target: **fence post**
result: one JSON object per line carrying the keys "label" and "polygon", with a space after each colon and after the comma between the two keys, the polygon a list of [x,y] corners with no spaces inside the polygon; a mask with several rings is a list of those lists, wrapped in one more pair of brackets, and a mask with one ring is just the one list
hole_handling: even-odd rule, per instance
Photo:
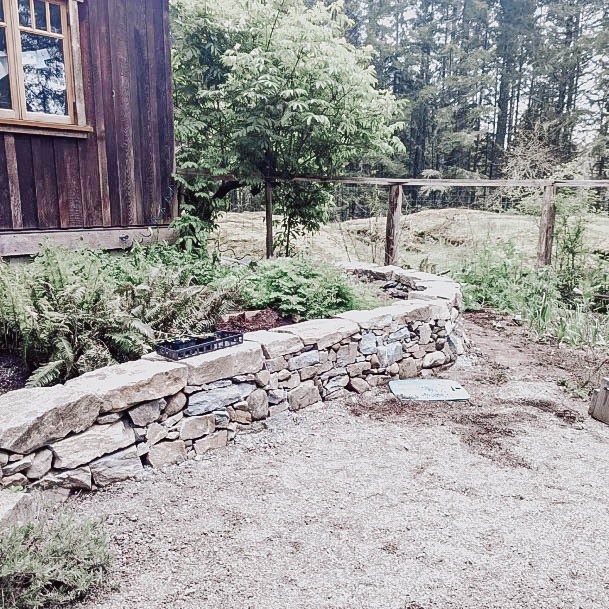
{"label": "fence post", "polygon": [[274,254],[273,220],[273,201],[272,184],[270,180],[266,178],[265,183],[265,212],[266,234],[266,258],[268,259],[273,258]]}
{"label": "fence post", "polygon": [[401,185],[392,185],[390,189],[388,207],[386,231],[385,260],[385,265],[393,265],[397,263],[399,258],[399,244],[401,216],[403,196],[403,189]]}
{"label": "fence post", "polygon": [[556,213],[555,196],[556,188],[554,183],[544,186],[543,205],[540,227],[538,247],[537,268],[542,268],[551,264]]}

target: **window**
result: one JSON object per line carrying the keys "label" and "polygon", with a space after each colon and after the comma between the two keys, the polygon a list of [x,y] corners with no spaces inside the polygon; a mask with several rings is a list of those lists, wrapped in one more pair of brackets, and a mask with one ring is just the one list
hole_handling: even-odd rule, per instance
{"label": "window", "polygon": [[25,122],[54,126],[82,124],[82,120],[77,121],[75,106],[72,53],[68,16],[68,0],[0,0],[0,122],[20,123]]}

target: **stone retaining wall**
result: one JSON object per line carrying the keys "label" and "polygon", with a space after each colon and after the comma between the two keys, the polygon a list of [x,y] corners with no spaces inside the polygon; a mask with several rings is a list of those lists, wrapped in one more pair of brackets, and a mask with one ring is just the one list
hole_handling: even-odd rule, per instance
{"label": "stone retaining wall", "polygon": [[379,282],[401,300],[374,310],[346,312],[331,319],[309,321],[273,330],[247,333],[242,345],[172,363],[153,353],[133,362],[103,368],[51,388],[23,389],[0,396],[0,485],[8,487],[91,489],[139,475],[145,466],[159,467],[175,464],[231,442],[238,432],[280,413],[366,391],[396,378],[414,377],[423,370],[448,365],[463,353],[463,338],[460,326],[461,292],[457,283],[437,276],[389,267],[354,265],[346,270]]}

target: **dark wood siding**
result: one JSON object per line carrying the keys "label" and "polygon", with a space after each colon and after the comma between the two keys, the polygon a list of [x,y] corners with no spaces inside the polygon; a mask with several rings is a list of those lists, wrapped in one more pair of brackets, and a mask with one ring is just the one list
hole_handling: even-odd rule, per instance
{"label": "dark wood siding", "polygon": [[94,129],[87,137],[62,137],[50,134],[0,133],[0,233],[20,231],[168,225],[175,213],[176,199],[172,185],[174,156],[168,12],[168,0],[84,0],[79,6],[79,22],[87,125]]}

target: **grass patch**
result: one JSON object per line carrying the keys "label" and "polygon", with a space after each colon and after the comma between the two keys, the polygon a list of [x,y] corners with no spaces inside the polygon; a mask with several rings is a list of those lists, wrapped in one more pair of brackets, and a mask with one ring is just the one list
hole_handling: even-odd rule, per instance
{"label": "grass patch", "polygon": [[57,607],[82,598],[93,588],[101,585],[111,562],[108,540],[100,523],[79,521],[73,516],[61,515],[54,519],[12,528],[0,536],[0,609],[35,609],[43,607]]}

